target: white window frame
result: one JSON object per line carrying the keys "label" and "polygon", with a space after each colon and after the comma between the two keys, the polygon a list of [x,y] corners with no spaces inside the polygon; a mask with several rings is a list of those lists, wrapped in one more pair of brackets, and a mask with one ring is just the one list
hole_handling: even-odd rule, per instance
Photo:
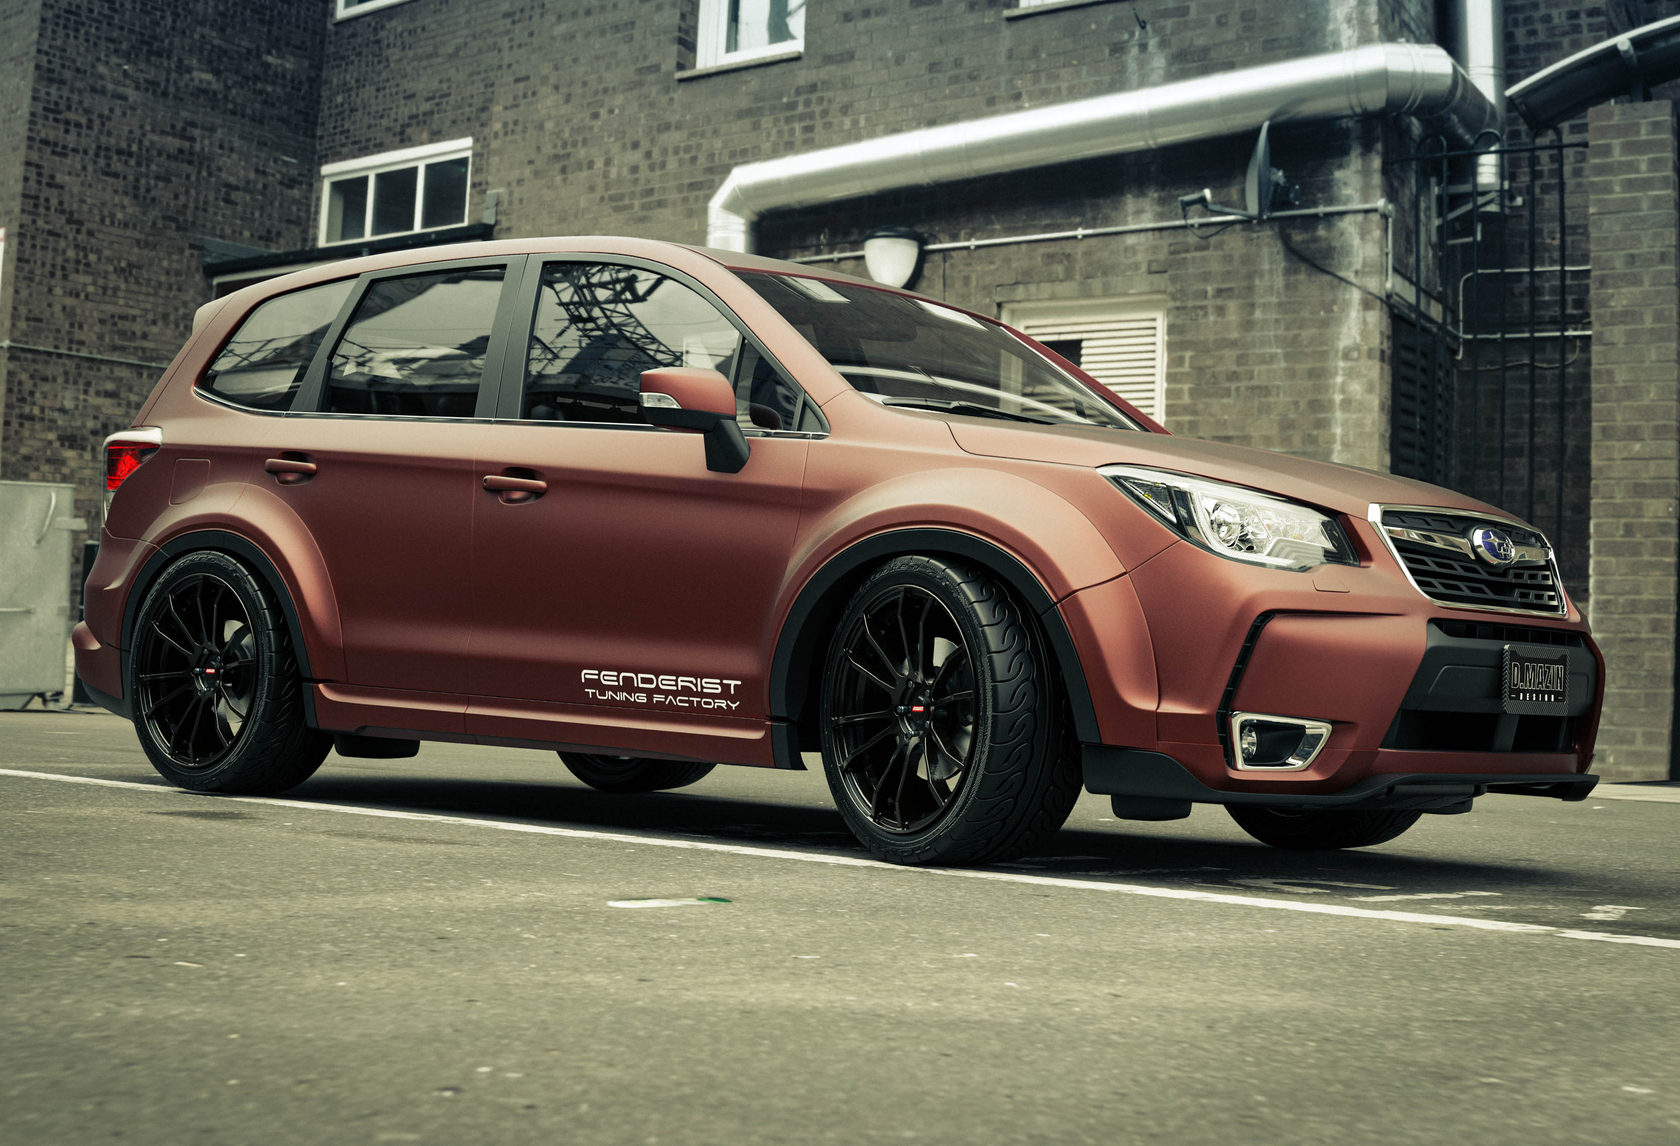
{"label": "white window frame", "polygon": [[[695,68],[700,69],[723,67],[787,58],[795,58],[803,54],[804,40],[803,22],[797,36],[793,39],[774,44],[730,52],[726,50],[730,0],[699,0]],[[798,7],[802,14],[808,0],[789,0],[790,8]]]}
{"label": "white window frame", "polygon": [[1002,309],[1001,320],[1044,343],[1077,338],[1088,344],[1098,339],[1108,344],[1099,349],[1101,361],[1093,362],[1085,355],[1080,367],[1150,417],[1164,424],[1166,357],[1166,297],[1150,295],[1086,299],[1006,303]]}
{"label": "white window frame", "polygon": [[348,0],[335,0],[335,20],[340,21],[363,15],[376,10],[408,2],[408,0],[365,0],[361,3],[352,3]]}
{"label": "white window frame", "polygon": [[[361,243],[420,231],[424,207],[424,172],[417,172],[417,180],[413,224],[409,230],[390,232],[376,236],[370,233],[374,198],[371,188],[371,176],[408,167],[422,167],[428,163],[465,157],[468,161],[467,181],[468,193],[460,222],[453,225],[466,223],[470,203],[472,138],[468,137],[326,164],[321,167],[321,199],[318,231],[319,245],[323,247],[352,243]],[[370,177],[363,236],[352,239],[328,239],[328,228],[331,202],[331,184],[343,178]]]}
{"label": "white window frame", "polygon": [[1015,8],[1005,10],[1004,17],[1007,20],[1053,10],[1083,7],[1101,3],[1107,3],[1111,0],[1016,0]]}

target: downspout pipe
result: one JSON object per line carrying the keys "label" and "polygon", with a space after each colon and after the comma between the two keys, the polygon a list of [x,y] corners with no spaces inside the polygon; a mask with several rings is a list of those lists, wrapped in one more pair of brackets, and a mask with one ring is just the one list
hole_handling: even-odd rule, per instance
{"label": "downspout pipe", "polygon": [[1432,45],[1380,44],[906,133],[742,165],[732,171],[709,203],[707,246],[746,253],[754,250],[753,222],[768,211],[852,198],[896,188],[940,183],[1208,139],[1256,129],[1264,122],[1295,122],[1388,113],[1430,118],[1456,144],[1467,145],[1498,121],[1494,107],[1445,51]]}
{"label": "downspout pipe", "polygon": [[[1503,133],[1507,111],[1503,0],[1456,0],[1449,11],[1450,27],[1444,30],[1453,55],[1471,82],[1492,103],[1496,119],[1489,127]],[[1476,186],[1485,191],[1497,191],[1503,184],[1504,172],[1500,154],[1486,154],[1476,164]]]}

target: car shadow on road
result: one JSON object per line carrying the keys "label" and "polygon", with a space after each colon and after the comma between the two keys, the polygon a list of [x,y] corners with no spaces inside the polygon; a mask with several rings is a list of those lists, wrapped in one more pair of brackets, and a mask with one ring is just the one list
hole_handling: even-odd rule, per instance
{"label": "car shadow on road", "polygon": [[[310,801],[566,827],[810,851],[857,857],[868,856],[832,808],[681,791],[633,795],[607,794],[569,784],[378,775],[319,774],[292,794]],[[1231,891],[1263,891],[1273,881],[1289,892],[1296,885],[1350,885],[1341,894],[1396,889],[1412,892],[1498,886],[1504,891],[1552,886],[1568,875],[1530,862],[1491,863],[1384,850],[1282,851],[1244,840],[1190,838],[1154,824],[1125,822],[1109,830],[1063,829],[1036,854],[994,867],[1004,870],[1079,879],[1232,884]]]}

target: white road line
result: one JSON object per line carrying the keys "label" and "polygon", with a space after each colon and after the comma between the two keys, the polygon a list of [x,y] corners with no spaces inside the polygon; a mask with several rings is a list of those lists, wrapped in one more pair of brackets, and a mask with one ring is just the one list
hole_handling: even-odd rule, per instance
{"label": "white road line", "polygon": [[1361,902],[1399,901],[1433,899],[1456,899],[1498,896],[1503,893],[1481,890],[1457,892],[1417,893],[1355,897]]}
{"label": "white road line", "polygon": [[1598,785],[1587,798],[1589,802],[1602,799],[1656,802],[1680,802],[1680,787],[1666,785],[1649,785],[1637,783]]}
{"label": "white road line", "polygon": [[[1490,919],[1364,908],[1304,900],[1284,900],[1190,889],[1098,881],[984,869],[906,867],[860,857],[582,829],[268,797],[220,796],[218,800],[377,818],[447,824],[527,834],[736,855],[889,871],[910,876],[924,875],[1217,904],[1331,916],[1499,932],[1511,932],[1680,950],[1680,940],[1653,936],[1604,933]],[[1,776],[187,796],[191,793],[160,783],[143,783],[0,768]]]}

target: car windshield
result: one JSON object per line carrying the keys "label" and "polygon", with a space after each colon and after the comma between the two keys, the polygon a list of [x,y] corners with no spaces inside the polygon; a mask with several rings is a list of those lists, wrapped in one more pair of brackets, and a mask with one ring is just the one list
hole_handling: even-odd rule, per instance
{"label": "car windshield", "polygon": [[869,287],[783,274],[744,271],[740,277],[787,319],[856,389],[886,404],[1044,424],[1072,424],[1141,430],[1142,426],[1006,329],[949,307]]}

